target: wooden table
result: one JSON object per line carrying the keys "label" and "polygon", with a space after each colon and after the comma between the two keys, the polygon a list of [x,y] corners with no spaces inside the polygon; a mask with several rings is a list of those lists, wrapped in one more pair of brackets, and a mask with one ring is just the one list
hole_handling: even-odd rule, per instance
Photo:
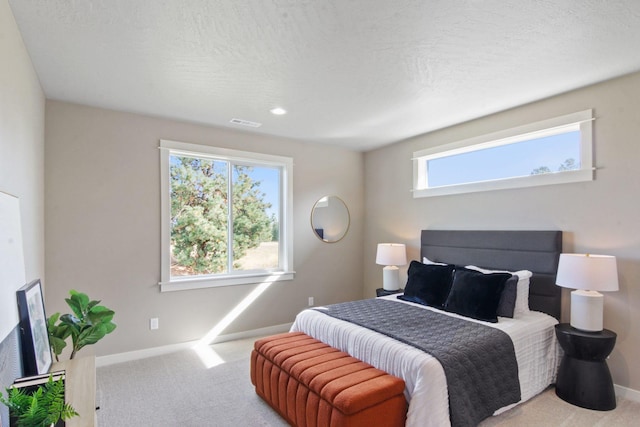
{"label": "wooden table", "polygon": [[65,391],[66,401],[81,415],[72,418],[66,421],[66,427],[94,427],[97,425],[96,418],[96,379],[95,356],[87,356],[54,363],[50,371],[65,370]]}

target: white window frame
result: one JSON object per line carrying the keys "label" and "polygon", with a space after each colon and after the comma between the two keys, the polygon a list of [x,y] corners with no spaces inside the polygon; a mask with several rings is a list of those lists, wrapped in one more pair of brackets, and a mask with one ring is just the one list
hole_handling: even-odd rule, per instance
{"label": "white window frame", "polygon": [[[295,274],[293,267],[293,160],[289,157],[270,155],[167,140],[160,140],[161,184],[161,280],[159,284],[161,292],[247,284],[292,280]],[[257,166],[277,167],[281,169],[281,198],[280,215],[279,258],[282,267],[275,270],[239,271],[222,274],[180,277],[171,277],[170,268],[171,213],[170,170],[169,160],[171,155],[180,155],[210,158],[216,160],[235,161],[251,163]]]}
{"label": "white window frame", "polygon": [[[413,152],[413,197],[418,198],[496,190],[588,181],[592,181],[594,177],[592,135],[593,109],[582,111],[513,128],[444,145]],[[427,169],[429,160],[520,142],[566,132],[570,128],[574,126],[580,130],[581,139],[580,144],[580,169],[476,182],[435,187],[429,188],[427,180],[428,173]]]}

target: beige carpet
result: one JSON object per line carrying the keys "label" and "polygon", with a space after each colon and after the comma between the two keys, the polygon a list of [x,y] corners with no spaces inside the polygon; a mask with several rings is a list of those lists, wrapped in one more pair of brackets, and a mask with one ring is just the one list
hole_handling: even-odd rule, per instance
{"label": "beige carpet", "polygon": [[97,402],[100,408],[97,412],[98,426],[103,427],[253,427],[287,427],[287,423],[255,394],[249,379],[249,358],[232,361],[207,369],[194,352],[186,350],[163,356],[97,368]]}
{"label": "beige carpet", "polygon": [[594,411],[574,406],[558,398],[555,393],[555,389],[552,387],[529,401],[499,415],[485,420],[478,427],[486,427],[494,426],[507,427],[532,427],[547,426],[570,427],[585,427],[596,426],[600,427],[619,426],[640,426],[640,403],[618,398],[617,409],[610,411]]}
{"label": "beige carpet", "polygon": [[[249,379],[249,355],[254,338],[214,345],[210,347],[218,357],[227,362],[212,368],[206,368],[198,356],[191,350],[98,368],[97,373],[98,397],[98,426],[127,427],[199,426],[231,427],[246,426],[283,427],[287,425],[269,406],[256,396]],[[506,427],[560,426],[564,427],[613,426],[640,426],[640,403],[619,399],[616,410],[603,412],[584,409],[568,404],[557,397],[552,387],[535,398],[500,415],[483,421],[479,427],[499,426]]]}

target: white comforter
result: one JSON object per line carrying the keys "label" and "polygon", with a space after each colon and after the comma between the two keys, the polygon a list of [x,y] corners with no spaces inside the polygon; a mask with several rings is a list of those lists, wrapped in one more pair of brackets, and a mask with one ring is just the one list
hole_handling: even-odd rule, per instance
{"label": "white comforter", "polygon": [[[304,332],[309,335],[393,375],[403,378],[406,382],[405,395],[409,403],[409,408],[406,426],[450,426],[447,387],[444,370],[435,358],[418,349],[376,332],[326,315],[314,310],[304,310],[296,318],[291,330]],[[539,393],[554,382],[560,356],[555,337],[554,326],[558,321],[552,317],[538,312],[531,312],[518,319],[500,318],[498,323],[482,322],[420,305],[398,300],[395,294],[384,298],[403,304],[409,304],[500,329],[509,335],[513,341],[516,357],[518,363],[522,402],[527,400]],[[513,406],[512,405],[496,411],[499,413]]]}

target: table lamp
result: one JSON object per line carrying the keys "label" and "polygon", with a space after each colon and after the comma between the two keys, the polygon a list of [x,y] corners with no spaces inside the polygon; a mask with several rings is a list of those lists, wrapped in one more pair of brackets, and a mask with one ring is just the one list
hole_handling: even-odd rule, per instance
{"label": "table lamp", "polygon": [[571,294],[571,326],[577,329],[590,332],[603,331],[603,296],[599,291],[617,291],[619,287],[616,260],[615,256],[584,254],[560,254],[556,282],[558,286],[575,289]]}
{"label": "table lamp", "polygon": [[397,266],[400,265],[404,265],[407,263],[406,254],[406,248],[404,244],[388,243],[381,243],[377,245],[376,264],[385,265],[383,272],[383,289],[391,291],[395,291],[400,289],[399,270]]}

